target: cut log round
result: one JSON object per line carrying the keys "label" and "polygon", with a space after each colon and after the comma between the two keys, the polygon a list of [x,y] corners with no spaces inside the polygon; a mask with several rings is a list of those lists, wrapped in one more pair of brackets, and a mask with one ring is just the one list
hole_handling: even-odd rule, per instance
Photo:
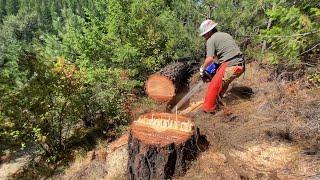
{"label": "cut log round", "polygon": [[159,74],[154,74],[149,77],[146,83],[145,88],[146,86],[146,91],[149,97],[159,102],[164,102],[168,101],[174,97],[175,95],[175,86],[171,80],[166,77],[161,75],[158,73]]}
{"label": "cut log round", "polygon": [[179,90],[179,88],[184,86],[188,81],[189,76],[190,78],[190,72],[189,74],[190,67],[187,63],[183,62],[175,62],[168,65],[162,69],[157,73],[150,76],[146,82],[145,85],[146,92],[149,97],[159,102],[167,102],[173,99],[176,94]]}
{"label": "cut log round", "polygon": [[132,123],[130,132],[128,146],[129,155],[128,164],[128,179],[168,179],[184,175],[189,166],[191,161],[195,159],[199,152],[197,144],[199,133],[191,119],[186,117],[173,114],[163,113],[149,113],[139,117],[140,118]]}

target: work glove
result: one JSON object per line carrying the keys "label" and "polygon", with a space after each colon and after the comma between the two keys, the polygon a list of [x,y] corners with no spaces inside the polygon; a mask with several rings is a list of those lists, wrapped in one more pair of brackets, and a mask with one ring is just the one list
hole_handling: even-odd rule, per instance
{"label": "work glove", "polygon": [[199,71],[200,77],[201,78],[203,82],[210,82],[210,80],[207,75],[206,73],[205,75],[205,68],[204,70],[203,66],[201,66]]}
{"label": "work glove", "polygon": [[199,73],[201,78],[202,77],[204,76],[204,69],[201,65]]}

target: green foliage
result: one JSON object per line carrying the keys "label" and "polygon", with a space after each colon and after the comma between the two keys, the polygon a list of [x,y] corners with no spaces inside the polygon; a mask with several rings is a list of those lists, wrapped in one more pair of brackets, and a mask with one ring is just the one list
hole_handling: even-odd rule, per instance
{"label": "green foliage", "polygon": [[[253,58],[259,57],[265,40],[267,43],[267,50],[264,59],[270,59],[270,63],[282,63],[299,64],[301,59],[300,54],[307,50],[313,45],[317,43],[320,35],[319,31],[320,27],[319,18],[319,4],[317,0],[305,1],[266,0],[255,1],[257,0],[234,1],[212,0],[204,0],[203,3],[199,3],[201,11],[205,13],[204,15],[209,14],[209,7],[211,7],[211,17],[219,23],[218,28],[233,35],[239,42],[246,54],[255,56]],[[271,19],[271,24],[270,29],[267,25]],[[271,58],[271,54],[275,55]]]}
{"label": "green foliage", "polygon": [[9,15],[14,15],[18,12],[19,8],[19,0],[7,0],[4,5],[6,13]]}
{"label": "green foliage", "polygon": [[320,73],[315,73],[311,75],[308,77],[309,82],[310,82],[317,87],[320,87]]}
{"label": "green foliage", "polygon": [[256,1],[258,0],[235,1],[213,0],[206,0],[204,4],[207,5],[202,7],[204,12],[208,12],[208,8],[212,6],[212,11],[211,15],[212,19],[213,19],[219,23],[218,29],[229,33],[233,35],[237,39],[242,42],[246,35],[251,34],[258,34],[260,28],[266,26],[268,21],[264,12],[265,10],[270,8],[272,0],[264,0]]}
{"label": "green foliage", "polygon": [[32,65],[27,61],[30,61],[34,55],[30,50],[31,50],[30,44],[33,40],[35,36],[37,29],[37,16],[34,14],[21,13],[16,16],[8,16],[1,27],[0,42],[0,93],[3,94],[13,89],[13,88],[22,86],[28,78],[32,75],[33,71]]}
{"label": "green foliage", "polygon": [[[57,1],[43,0],[0,0],[0,137],[2,141],[10,139],[24,146],[31,141],[37,142],[49,157],[49,161],[57,161],[62,157],[60,152],[66,152],[71,148],[74,138],[86,133],[85,129],[94,126],[103,130],[120,130],[130,120],[130,94],[136,89],[141,87],[148,74],[155,72],[169,62],[182,57],[190,57],[196,60],[205,52],[203,39],[197,36],[198,25],[207,17],[209,7],[212,8],[212,18],[219,23],[218,29],[232,34],[239,42],[244,51],[256,57],[258,51],[260,55],[262,41],[267,40],[265,57],[270,63],[287,62],[298,62],[299,55],[318,41],[320,12],[318,2],[314,0],[294,2],[281,0],[254,0],[236,1],[214,0],[186,0],[174,1],[152,0],[148,1],[140,0],[123,1],[115,0],[61,0]],[[268,29],[268,20],[273,21]],[[313,80],[318,78],[311,76]]]}
{"label": "green foliage", "polygon": [[317,42],[320,37],[320,30],[319,19],[320,8],[313,8],[310,6],[301,6],[299,7],[295,6],[287,7],[284,5],[279,5],[274,8],[267,11],[268,17],[272,19],[272,27],[269,29],[261,30],[261,34],[266,37],[267,40],[271,47],[270,49],[278,54],[280,58],[290,63],[299,63],[299,55],[305,50],[313,44]]}
{"label": "green foliage", "polygon": [[[140,0],[130,1],[102,0],[93,2],[81,1],[85,6],[80,8],[75,1],[65,2],[36,1],[19,1],[19,11],[6,16],[1,26],[0,67],[0,91],[4,95],[0,97],[1,127],[9,123],[6,130],[0,134],[11,138],[24,145],[32,140],[41,146],[48,156],[48,161],[56,161],[62,158],[61,152],[66,152],[73,144],[72,139],[83,132],[83,128],[95,126],[104,130],[111,129],[120,131],[130,118],[130,112],[129,95],[135,87],[140,86],[148,73],[153,72],[168,62],[181,56],[191,56],[198,51],[199,39],[194,38],[196,32],[195,23],[196,16],[193,17],[194,22],[187,16],[191,14],[191,1],[170,3],[161,1],[148,2]],[[190,20],[185,24],[185,17]],[[183,9],[175,8],[179,5]]]}
{"label": "green foliage", "polygon": [[[87,10],[87,14],[86,19],[73,14],[69,10],[63,11],[63,20],[57,19],[54,23],[55,30],[60,32],[56,35],[49,36],[45,38],[47,45],[47,52],[55,56],[59,56],[62,54],[69,59],[73,59],[76,63],[82,66],[109,67],[125,69],[133,75],[135,79],[143,79],[149,71],[154,71],[169,61],[182,56],[190,56],[195,54],[197,48],[194,48],[197,43],[195,36],[194,25],[192,33],[190,33],[190,28],[185,26],[179,19],[176,12],[171,10],[164,1],[156,1],[152,3],[144,1],[137,0],[131,2],[109,1],[96,1],[94,10]],[[157,13],[148,13],[150,12],[159,12]],[[57,40],[61,39],[61,43]]]}

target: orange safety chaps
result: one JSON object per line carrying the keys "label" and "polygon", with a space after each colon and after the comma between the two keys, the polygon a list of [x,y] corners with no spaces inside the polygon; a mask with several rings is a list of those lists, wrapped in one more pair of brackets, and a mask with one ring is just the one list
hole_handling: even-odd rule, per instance
{"label": "orange safety chaps", "polygon": [[237,78],[245,71],[245,67],[241,65],[233,66],[228,67],[228,62],[223,62],[220,66],[217,71],[217,72],[211,81],[208,88],[204,101],[203,107],[203,111],[208,112],[216,112],[219,96],[222,97],[225,92],[227,91],[229,85],[233,80]]}

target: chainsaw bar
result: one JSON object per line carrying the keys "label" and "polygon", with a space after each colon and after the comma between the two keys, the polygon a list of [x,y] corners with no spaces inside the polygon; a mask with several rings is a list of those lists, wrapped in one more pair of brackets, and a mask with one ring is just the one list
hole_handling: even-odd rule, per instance
{"label": "chainsaw bar", "polygon": [[184,97],[171,109],[171,112],[175,112],[185,104],[195,93],[199,91],[199,90],[202,86],[204,83],[203,81],[199,81]]}

